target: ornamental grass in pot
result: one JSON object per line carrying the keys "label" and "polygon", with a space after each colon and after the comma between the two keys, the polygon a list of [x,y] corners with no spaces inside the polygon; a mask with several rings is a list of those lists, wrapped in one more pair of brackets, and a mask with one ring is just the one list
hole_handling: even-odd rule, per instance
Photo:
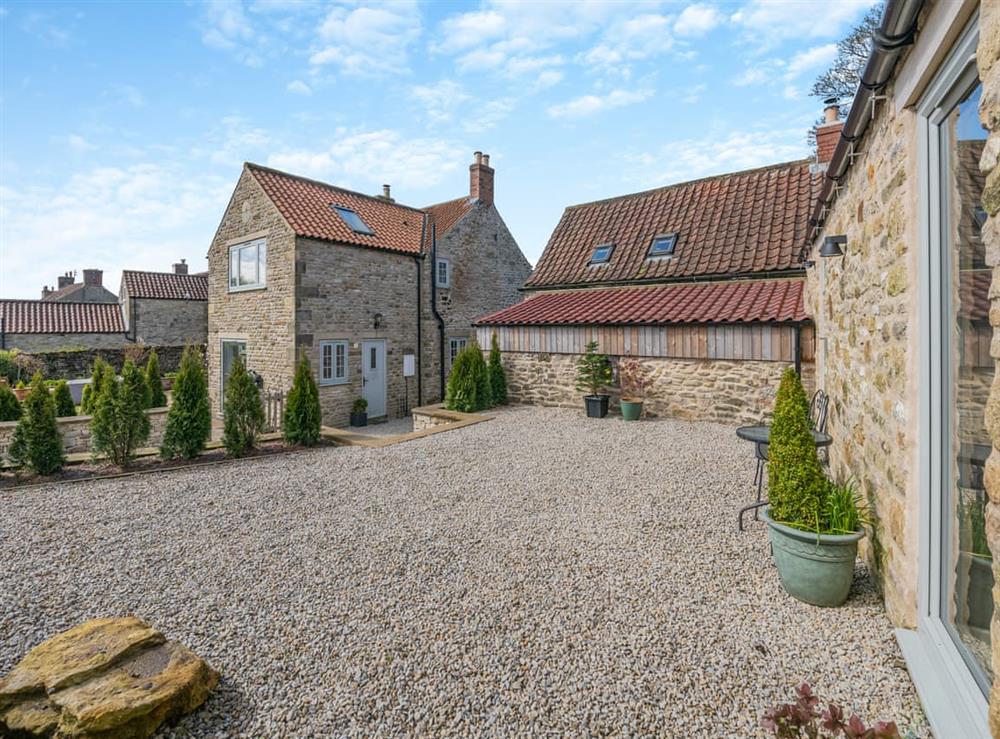
{"label": "ornamental grass in pot", "polygon": [[634,357],[628,356],[619,361],[619,380],[621,391],[621,410],[623,419],[627,421],[634,421],[639,419],[642,415],[645,392],[648,385],[648,377],[645,369],[639,360]]}
{"label": "ornamental grass in pot", "polygon": [[598,342],[592,341],[587,344],[586,353],[580,357],[577,363],[577,389],[590,392],[585,398],[587,417],[602,418],[606,416],[608,411],[609,396],[600,392],[612,382],[612,370],[610,362],[606,355],[598,353]]}
{"label": "ornamental grass in pot", "polygon": [[777,395],[768,451],[768,488],[769,506],[763,514],[768,526],[774,560],[783,588],[796,599],[818,606],[839,606],[846,600],[852,583],[858,543],[864,535],[865,515],[853,483],[835,484],[827,478],[820,465],[809,419],[809,405],[799,377],[792,368],[783,374]]}

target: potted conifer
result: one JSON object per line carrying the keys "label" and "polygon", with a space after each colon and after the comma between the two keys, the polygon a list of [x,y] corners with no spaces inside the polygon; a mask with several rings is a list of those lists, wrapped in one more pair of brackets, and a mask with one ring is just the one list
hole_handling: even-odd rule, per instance
{"label": "potted conifer", "polygon": [[587,344],[586,353],[580,357],[577,363],[577,389],[590,392],[585,398],[587,416],[593,418],[602,418],[607,415],[609,398],[608,394],[601,394],[601,390],[610,384],[612,380],[612,368],[607,356],[597,352],[598,344],[595,340]]}
{"label": "potted conifer", "polygon": [[629,356],[619,361],[619,382],[621,390],[621,410],[623,419],[627,421],[638,420],[642,415],[644,396],[648,382],[645,368],[637,358]]}
{"label": "potted conifer", "polygon": [[777,395],[768,451],[768,479],[769,507],[765,509],[763,517],[768,526],[774,560],[783,588],[796,599],[818,606],[838,606],[845,601],[851,587],[859,540],[864,536],[863,525],[866,521],[853,484],[834,484],[825,475],[820,465],[809,418],[809,406],[798,374],[790,367],[783,375]]}
{"label": "potted conifer", "polygon": [[362,398],[357,398],[353,404],[350,416],[350,425],[356,427],[362,427],[367,426],[367,411],[368,403],[366,399]]}

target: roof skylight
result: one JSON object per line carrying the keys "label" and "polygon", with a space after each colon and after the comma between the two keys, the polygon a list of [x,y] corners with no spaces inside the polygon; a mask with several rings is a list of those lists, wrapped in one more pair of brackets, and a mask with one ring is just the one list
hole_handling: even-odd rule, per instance
{"label": "roof skylight", "polygon": [[373,235],[374,232],[355,211],[343,206],[333,205],[332,207],[344,221],[348,227],[357,233],[367,235]]}
{"label": "roof skylight", "polygon": [[590,264],[599,264],[608,263],[614,250],[615,246],[613,243],[608,243],[597,246],[594,251],[590,260]]}
{"label": "roof skylight", "polygon": [[668,256],[673,254],[677,239],[676,233],[659,235],[653,238],[648,254],[651,257]]}

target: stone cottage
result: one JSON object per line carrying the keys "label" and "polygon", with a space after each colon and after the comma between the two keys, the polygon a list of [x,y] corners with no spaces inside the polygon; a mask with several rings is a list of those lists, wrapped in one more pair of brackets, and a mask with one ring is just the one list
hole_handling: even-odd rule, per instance
{"label": "stone cottage", "polygon": [[53,288],[47,285],[42,288],[41,299],[45,301],[100,303],[115,303],[119,300],[113,293],[103,286],[103,270],[97,269],[83,269],[83,282],[76,282],[76,272],[68,271],[57,278],[57,286]]}
{"label": "stone cottage", "polygon": [[821,132],[834,142],[811,222],[805,307],[817,329],[816,382],[830,394],[831,469],[835,477],[856,479],[879,525],[865,553],[884,593],[886,607],[936,737],[1000,737],[1000,647],[993,550],[1000,550],[1000,390],[997,380],[1000,239],[1000,2],[888,0],[859,91],[842,121],[834,108]]}
{"label": "stone cottage", "polygon": [[0,349],[18,349],[24,352],[33,353],[85,348],[104,349],[121,348],[126,342],[124,321],[118,303],[78,303],[55,301],[0,299]]}
{"label": "stone cottage", "polygon": [[576,389],[575,364],[590,340],[597,340],[600,351],[616,359],[627,354],[641,358],[652,379],[644,408],[651,414],[736,423],[757,421],[770,411],[780,374],[790,362],[799,366],[808,381],[812,378],[813,330],[802,304],[804,270],[800,256],[808,234],[808,216],[817,180],[808,161],[803,160],[698,180],[566,208],[525,288],[525,301],[477,320],[480,344],[487,345],[493,332],[497,333],[513,401],[580,407],[582,393]]}
{"label": "stone cottage", "polygon": [[394,202],[387,185],[381,196],[370,196],[253,164],[246,164],[208,254],[208,359],[213,407],[220,413],[225,379],[235,355],[244,356],[248,367],[261,374],[266,388],[289,389],[298,356],[308,356],[318,383],[325,425],[347,425],[352,403],[358,398],[367,399],[370,419],[401,417],[413,406],[441,400],[451,355],[472,336],[472,317],[507,306],[532,270],[501,218],[494,202],[494,173],[487,156],[479,153],[470,168],[470,192],[458,199],[421,209]]}
{"label": "stone cottage", "polygon": [[208,286],[207,274],[190,274],[184,259],[173,265],[173,272],[156,272],[124,270],[122,274],[119,296],[130,341],[155,346],[182,346],[188,344],[204,346],[207,340]]}

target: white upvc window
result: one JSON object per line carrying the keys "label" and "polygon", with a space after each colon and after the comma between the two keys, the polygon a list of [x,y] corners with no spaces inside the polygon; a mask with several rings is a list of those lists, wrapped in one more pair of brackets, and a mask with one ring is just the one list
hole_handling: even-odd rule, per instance
{"label": "white upvc window", "polygon": [[266,287],[266,258],[267,252],[266,239],[256,239],[244,243],[231,246],[229,252],[229,291],[260,289]]}
{"label": "white upvc window", "polygon": [[320,379],[320,385],[329,385],[346,384],[348,380],[348,342],[343,340],[323,341],[319,344],[320,357],[319,355]]}
{"label": "white upvc window", "polygon": [[453,364],[458,355],[467,345],[467,337],[451,337],[449,340],[449,366]]}
{"label": "white upvc window", "polygon": [[435,278],[437,287],[444,288],[451,288],[451,272],[450,261],[445,258],[438,258],[436,264],[436,274]]}

